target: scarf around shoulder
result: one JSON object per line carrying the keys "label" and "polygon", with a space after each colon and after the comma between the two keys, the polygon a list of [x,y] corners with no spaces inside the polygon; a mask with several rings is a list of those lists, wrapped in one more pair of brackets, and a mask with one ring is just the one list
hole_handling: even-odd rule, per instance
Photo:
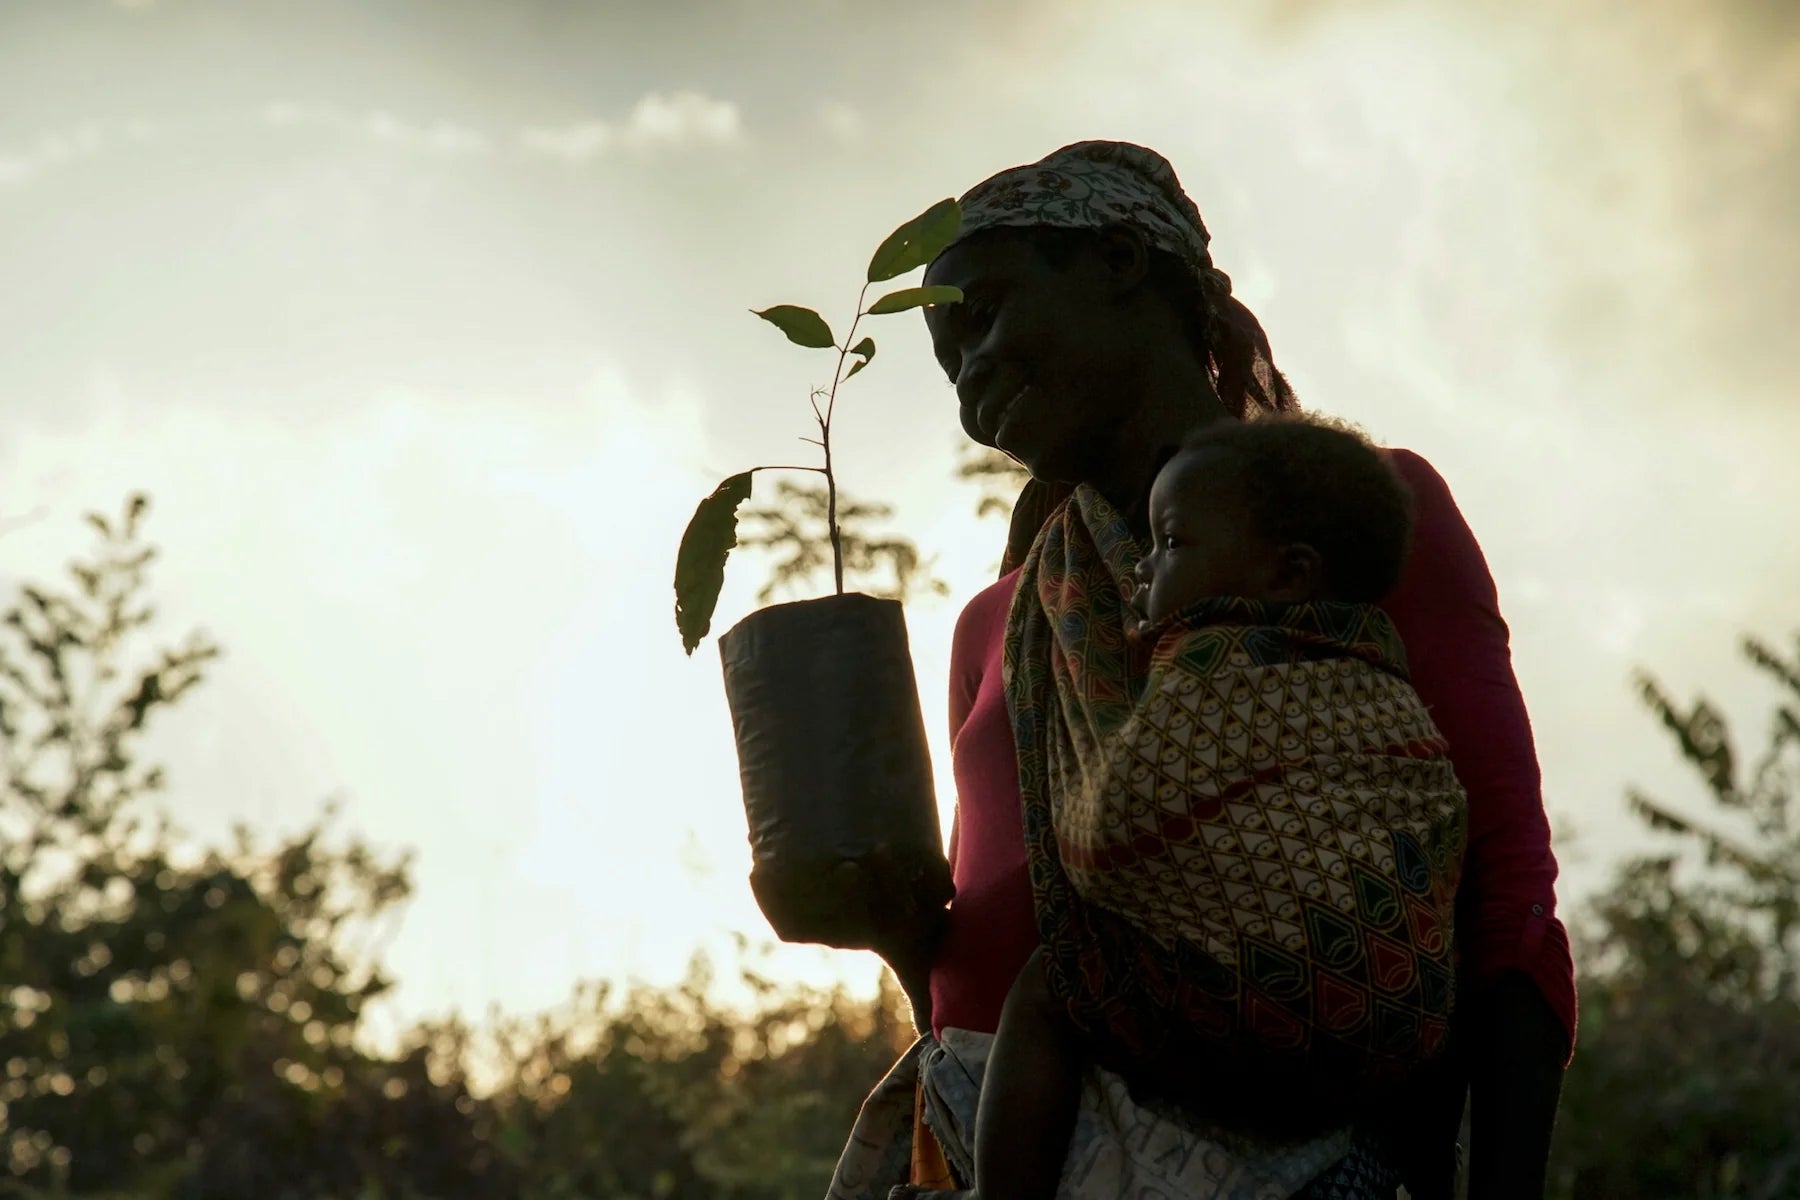
{"label": "scarf around shoulder", "polygon": [[1346,1101],[1367,1083],[1399,1080],[1441,1048],[1454,996],[1453,906],[1466,834],[1466,803],[1440,735],[1407,680],[1404,653],[1394,626],[1375,606],[1330,603],[1278,606],[1235,597],[1204,600],[1178,615],[1139,646],[1125,637],[1139,549],[1120,514],[1091,488],[1081,487],[1044,523],[1022,570],[1006,635],[1005,681],[1016,740],[1030,876],[1051,985],[1078,1024],[1121,1064],[1142,1064],[1196,1051],[1259,1073],[1284,1059],[1297,1086]]}

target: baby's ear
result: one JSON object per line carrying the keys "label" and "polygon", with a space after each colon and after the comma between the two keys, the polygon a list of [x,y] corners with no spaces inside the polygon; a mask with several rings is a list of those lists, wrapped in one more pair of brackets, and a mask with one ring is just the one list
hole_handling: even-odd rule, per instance
{"label": "baby's ear", "polygon": [[1305,543],[1293,543],[1281,547],[1278,552],[1276,567],[1269,600],[1279,603],[1304,603],[1318,599],[1324,590],[1325,577],[1323,558],[1315,548]]}

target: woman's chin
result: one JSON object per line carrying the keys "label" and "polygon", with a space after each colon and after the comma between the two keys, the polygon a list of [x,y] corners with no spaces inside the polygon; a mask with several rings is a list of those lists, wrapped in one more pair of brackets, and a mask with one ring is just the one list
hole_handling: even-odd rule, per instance
{"label": "woman's chin", "polygon": [[960,422],[967,436],[976,443],[992,448],[998,448],[992,436],[981,427],[976,410],[968,407],[959,408]]}
{"label": "woman's chin", "polygon": [[1021,432],[1028,427],[1028,422],[1018,422],[1009,417],[1002,420],[986,443],[1029,468],[1032,464],[1032,455],[1030,445],[1022,444]]}

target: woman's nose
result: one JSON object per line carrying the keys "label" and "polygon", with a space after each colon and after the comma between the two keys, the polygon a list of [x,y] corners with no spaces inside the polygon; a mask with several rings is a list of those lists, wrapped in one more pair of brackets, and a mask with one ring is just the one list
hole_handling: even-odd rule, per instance
{"label": "woman's nose", "polygon": [[966,358],[958,373],[956,381],[956,391],[961,405],[972,408],[978,406],[986,394],[987,388],[993,376],[993,366],[983,358]]}

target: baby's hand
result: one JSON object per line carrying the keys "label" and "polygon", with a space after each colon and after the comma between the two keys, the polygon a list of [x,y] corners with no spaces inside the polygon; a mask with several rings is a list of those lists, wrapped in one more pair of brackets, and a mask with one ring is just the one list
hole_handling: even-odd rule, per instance
{"label": "baby's hand", "polygon": [[1128,604],[1129,615],[1132,619],[1127,623],[1126,634],[1128,642],[1133,645],[1141,643],[1151,632],[1153,628],[1147,614],[1147,605],[1149,597],[1149,583],[1140,583],[1133,593]]}

